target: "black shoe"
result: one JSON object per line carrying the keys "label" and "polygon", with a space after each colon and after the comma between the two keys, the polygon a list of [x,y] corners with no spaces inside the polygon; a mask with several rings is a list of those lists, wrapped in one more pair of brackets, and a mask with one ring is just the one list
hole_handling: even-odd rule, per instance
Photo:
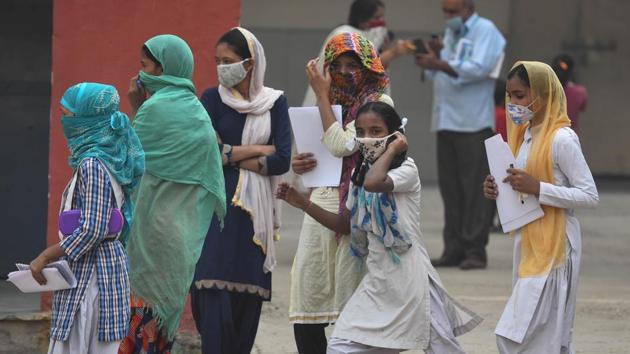
{"label": "black shoe", "polygon": [[460,270],[464,270],[485,269],[487,265],[485,261],[483,261],[478,258],[474,258],[470,257],[472,258],[467,258],[462,261],[459,265]]}
{"label": "black shoe", "polygon": [[461,258],[447,257],[443,256],[437,259],[431,259],[431,264],[435,267],[454,267],[459,266],[461,262]]}

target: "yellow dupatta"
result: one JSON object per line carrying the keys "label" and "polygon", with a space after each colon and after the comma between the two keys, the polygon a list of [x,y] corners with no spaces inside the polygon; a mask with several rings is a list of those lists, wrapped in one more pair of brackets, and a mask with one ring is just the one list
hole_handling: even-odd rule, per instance
{"label": "yellow dupatta", "polygon": [[[542,182],[555,184],[552,153],[552,147],[554,136],[559,129],[571,125],[567,112],[567,105],[564,90],[559,80],[551,68],[546,64],[540,62],[520,61],[515,63],[512,69],[522,64],[525,68],[529,78],[532,97],[537,100],[532,109],[536,116],[543,115],[540,132],[533,141],[532,147],[527,160],[525,171]],[[566,229],[564,209],[550,206],[542,205],[545,216],[522,227],[521,252],[521,258],[519,266],[519,277],[532,277],[547,274],[555,267],[564,264],[566,256],[565,247]],[[524,139],[524,134],[529,124],[517,125],[507,118],[508,142],[512,152],[516,156]],[[506,104],[510,102],[510,98],[506,96]]]}

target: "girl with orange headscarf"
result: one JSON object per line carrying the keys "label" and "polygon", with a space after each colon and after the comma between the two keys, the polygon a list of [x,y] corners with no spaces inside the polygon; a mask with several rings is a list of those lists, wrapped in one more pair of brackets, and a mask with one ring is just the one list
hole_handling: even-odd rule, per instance
{"label": "girl with orange headscarf", "polygon": [[515,64],[508,75],[506,103],[507,113],[508,143],[516,158],[517,166],[507,170],[508,176],[504,181],[496,181],[489,175],[484,182],[484,195],[490,199],[497,199],[497,183],[508,183],[525,197],[538,198],[545,216],[517,230],[515,238],[513,291],[495,331],[499,353],[572,353],[571,337],[575,313],[576,293],[581,254],[581,242],[580,227],[573,210],[578,207],[596,207],[599,199],[594,181],[581,149],[578,137],[570,127],[571,123],[567,114],[565,95],[561,84],[551,67],[543,63],[522,61]]}
{"label": "girl with orange headscarf", "polygon": [[[356,137],[354,123],[360,107],[367,102],[384,100],[384,94],[389,78],[375,49],[368,39],[356,33],[343,32],[330,39],[325,48],[324,73],[318,67],[318,59],[310,60],[305,70],[316,95],[324,130],[322,142],[332,155],[343,158],[342,171],[338,187],[321,187],[311,190],[310,200],[330,211],[339,212],[343,210],[348,195],[351,174],[358,160],[358,153],[347,148],[347,143]],[[320,354],[326,352],[327,340],[325,334],[325,327],[336,320],[345,304],[355,290],[363,275],[358,260],[350,254],[350,235],[342,235],[328,229],[307,215],[302,224],[299,243],[292,268],[289,319],[293,326],[298,351],[302,354]],[[303,174],[315,168],[317,161],[310,153],[303,152],[293,156],[292,167],[295,174]],[[342,122],[337,122],[330,105],[342,105]]]}

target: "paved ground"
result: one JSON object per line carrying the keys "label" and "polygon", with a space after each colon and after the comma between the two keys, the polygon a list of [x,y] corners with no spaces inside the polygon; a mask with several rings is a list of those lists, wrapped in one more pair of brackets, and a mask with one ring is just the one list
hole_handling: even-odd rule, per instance
{"label": "paved ground", "polygon": [[[600,193],[600,206],[594,210],[581,210],[577,213],[583,229],[583,258],[580,282],[574,340],[577,353],[630,353],[630,194],[630,190],[624,188],[625,192],[617,189]],[[504,234],[492,234],[489,246],[489,265],[487,270],[465,272],[453,269],[439,270],[441,277],[450,293],[484,317],[485,321],[477,329],[459,338],[468,353],[473,354],[497,353],[493,331],[510,292],[511,272],[512,240]],[[254,352],[267,354],[286,353],[296,353],[291,327],[287,324],[289,276],[290,266],[297,243],[297,237],[302,215],[288,207],[283,210],[285,220],[283,238],[279,244],[279,266],[274,273],[272,302],[265,305]],[[442,206],[437,189],[429,185],[423,192],[422,228],[429,253],[434,257],[441,253]]]}
{"label": "paved ground", "polygon": [[[600,206],[594,210],[579,210],[578,216],[583,228],[583,259],[578,298],[578,310],[574,338],[577,353],[630,353],[630,188],[616,184],[616,188],[600,193]],[[512,240],[503,234],[492,234],[489,246],[489,265],[487,270],[465,272],[453,269],[440,270],[441,277],[450,293],[484,317],[485,321],[477,329],[459,339],[469,354],[487,354],[496,353],[493,330],[510,291]],[[265,304],[255,347],[253,353],[271,354],[296,353],[292,331],[287,320],[289,288],[289,272],[303,215],[287,206],[284,210],[284,228],[281,242],[278,243],[279,265],[274,273],[272,302]],[[441,251],[442,204],[435,186],[426,186],[423,192],[422,228],[429,253],[436,257]],[[0,317],[8,312],[29,312],[37,310],[39,303],[38,295],[17,293],[10,284],[0,283]],[[185,353],[194,353],[199,351],[189,350]]]}

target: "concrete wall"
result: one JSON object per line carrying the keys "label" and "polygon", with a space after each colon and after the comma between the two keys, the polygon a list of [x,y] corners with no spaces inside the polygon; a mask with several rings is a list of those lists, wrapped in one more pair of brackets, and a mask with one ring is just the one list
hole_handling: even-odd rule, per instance
{"label": "concrete wall", "polygon": [[[621,135],[630,130],[630,119],[623,109],[624,89],[629,82],[630,71],[626,69],[630,40],[627,33],[630,28],[624,16],[630,9],[630,2],[616,1],[559,0],[555,1],[484,0],[476,2],[480,15],[492,19],[508,40],[507,55],[503,70],[504,74],[516,59],[524,59],[549,61],[562,50],[578,57],[578,81],[587,86],[590,94],[588,111],[581,116],[581,133],[583,148],[594,175],[630,175],[630,141]],[[254,32],[265,46],[268,62],[267,85],[285,90],[291,105],[300,105],[307,83],[304,73],[304,66],[307,60],[316,55],[329,31],[346,20],[351,1],[322,0],[317,2],[298,0],[242,0],[241,24]],[[430,83],[421,83],[418,69],[409,56],[398,60],[391,65],[392,94],[399,112],[409,117],[410,153],[419,165],[423,182],[436,181],[435,135],[429,131],[432,90]],[[430,33],[443,30],[443,20],[439,0],[386,0],[386,21],[398,38],[427,37]],[[582,44],[593,49],[582,52],[568,49],[575,43]],[[617,46],[614,51],[598,51],[611,43]]]}
{"label": "concrete wall", "polygon": [[[630,56],[630,26],[627,15],[630,11],[630,1],[560,0],[551,1],[539,0],[512,1],[509,57],[513,60],[518,58],[550,61],[559,51],[565,51],[576,57],[578,81],[587,86],[589,93],[589,101],[587,111],[580,116],[580,134],[583,150],[594,174],[605,175],[630,175],[630,140],[627,135],[630,130],[630,112],[626,109],[628,86],[630,82],[630,69],[628,65]],[[534,9],[545,9],[543,14]]]}

